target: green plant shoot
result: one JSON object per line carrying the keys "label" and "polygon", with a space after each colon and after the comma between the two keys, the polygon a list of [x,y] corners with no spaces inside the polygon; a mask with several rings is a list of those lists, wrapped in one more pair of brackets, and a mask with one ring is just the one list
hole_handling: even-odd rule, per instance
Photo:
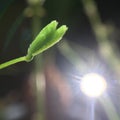
{"label": "green plant shoot", "polygon": [[7,67],[13,64],[24,61],[28,62],[32,60],[35,56],[41,53],[54,45],[61,40],[63,36],[66,32],[68,28],[67,29],[66,25],[62,25],[61,27],[57,28],[58,22],[54,20],[55,21],[53,21],[43,28],[33,41],[30,45],[27,52],[27,55],[22,57],[17,58],[9,61],[2,64],[0,64],[0,69],[6,68]]}

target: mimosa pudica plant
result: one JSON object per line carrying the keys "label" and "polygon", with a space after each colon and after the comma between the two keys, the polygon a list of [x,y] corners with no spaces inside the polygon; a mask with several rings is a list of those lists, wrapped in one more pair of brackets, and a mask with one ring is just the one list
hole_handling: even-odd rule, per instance
{"label": "mimosa pudica plant", "polygon": [[18,63],[19,62],[25,61],[28,62],[32,61],[35,56],[43,52],[54,45],[60,41],[66,32],[68,28],[67,27],[66,25],[63,25],[58,28],[57,29],[58,22],[54,20],[55,21],[53,21],[43,28],[40,32],[35,38],[31,44],[29,45],[28,50],[26,56],[21,56],[23,57],[16,58],[7,62],[0,64],[0,69],[2,69],[14,64]]}

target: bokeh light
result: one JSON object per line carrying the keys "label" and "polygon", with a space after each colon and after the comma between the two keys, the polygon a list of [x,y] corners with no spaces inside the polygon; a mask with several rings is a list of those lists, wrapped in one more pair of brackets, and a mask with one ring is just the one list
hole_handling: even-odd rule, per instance
{"label": "bokeh light", "polygon": [[106,88],[107,88],[107,84],[105,79],[101,76],[95,73],[91,73],[84,75],[81,81],[81,89],[84,94],[90,97],[98,97],[103,94]]}

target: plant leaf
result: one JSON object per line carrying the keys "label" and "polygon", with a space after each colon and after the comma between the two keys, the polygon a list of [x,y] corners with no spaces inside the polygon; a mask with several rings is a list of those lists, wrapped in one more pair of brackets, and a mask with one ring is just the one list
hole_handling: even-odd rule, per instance
{"label": "plant leaf", "polygon": [[58,42],[59,42],[60,38],[61,40],[63,36],[64,35],[68,28],[64,25],[63,25],[59,28],[58,29],[56,28],[58,24],[58,23],[57,21],[53,21],[50,23],[40,31],[40,32],[30,45],[28,49],[28,52],[26,56],[26,61],[31,61],[33,57],[40,53],[41,53],[49,48]]}

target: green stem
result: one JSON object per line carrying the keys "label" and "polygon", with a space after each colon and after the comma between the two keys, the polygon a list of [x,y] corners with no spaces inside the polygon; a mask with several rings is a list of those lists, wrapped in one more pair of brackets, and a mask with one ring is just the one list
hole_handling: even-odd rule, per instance
{"label": "green stem", "polygon": [[0,64],[0,69],[2,69],[14,64],[19,62],[26,61],[26,56],[22,56],[24,57],[20,57],[9,61],[2,64]]}
{"label": "green stem", "polygon": [[110,120],[120,120],[119,114],[117,112],[117,110],[116,110],[114,105],[111,100],[109,96],[105,97],[104,96],[101,98],[99,98],[99,100],[102,105],[103,106],[106,113],[109,119]]}

